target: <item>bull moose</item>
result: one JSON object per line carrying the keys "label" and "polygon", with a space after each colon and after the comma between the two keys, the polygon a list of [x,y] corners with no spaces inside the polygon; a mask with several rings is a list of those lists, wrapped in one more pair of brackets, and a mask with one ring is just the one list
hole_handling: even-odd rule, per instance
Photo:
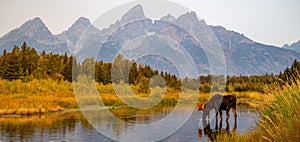
{"label": "bull moose", "polygon": [[216,112],[216,119],[218,116],[218,111],[220,114],[220,118],[222,121],[222,111],[226,111],[226,121],[228,121],[229,117],[229,112],[231,108],[232,108],[235,118],[237,117],[236,110],[236,101],[237,101],[236,97],[232,95],[228,95],[224,96],[219,94],[217,94],[215,95],[209,99],[209,100],[204,106],[204,108],[202,104],[199,104],[198,108],[199,112],[201,110],[203,110],[203,117],[202,115],[203,120],[210,115],[209,114],[209,113],[213,108]]}

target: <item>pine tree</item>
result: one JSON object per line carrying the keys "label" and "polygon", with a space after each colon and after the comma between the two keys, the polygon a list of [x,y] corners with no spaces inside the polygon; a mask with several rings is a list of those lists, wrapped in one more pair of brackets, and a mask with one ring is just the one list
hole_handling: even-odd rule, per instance
{"label": "pine tree", "polygon": [[65,53],[64,60],[65,65],[63,69],[62,74],[64,77],[64,79],[69,81],[72,82],[72,74],[73,60],[73,56],[72,56],[68,59],[67,55]]}
{"label": "pine tree", "polygon": [[4,77],[6,73],[7,67],[8,69],[7,62],[7,56],[6,49],[4,49],[3,53],[0,59],[0,67],[1,65],[0,72],[0,77],[3,78],[4,78]]}
{"label": "pine tree", "polygon": [[129,76],[129,83],[132,84],[137,84],[138,72],[136,61],[135,63],[134,60],[130,69]]}
{"label": "pine tree", "polygon": [[38,61],[40,58],[40,57],[34,48],[30,48],[29,46],[28,51],[29,49],[29,53],[27,54],[29,65],[27,69],[28,69],[28,74],[30,75],[37,69],[37,65]]}
{"label": "pine tree", "polygon": [[139,82],[138,85],[138,93],[141,93],[146,94],[150,93],[151,89],[150,91],[149,84],[149,79],[145,77],[142,77]]}
{"label": "pine tree", "polygon": [[27,44],[25,41],[21,47],[21,57],[22,55],[21,59],[22,58],[21,62],[21,66],[23,70],[22,72],[24,77],[25,74],[27,70],[28,73],[29,64],[28,57],[28,49]]}
{"label": "pine tree", "polygon": [[6,60],[7,64],[6,65],[7,67],[4,74],[3,79],[11,80],[20,79],[21,75],[22,77],[23,70],[21,66],[21,63],[20,50],[16,45],[13,49],[12,53],[7,55],[7,62]]}
{"label": "pine tree", "polygon": [[103,64],[103,65],[101,69],[102,71],[102,78],[103,82],[102,82],[104,85],[112,83],[111,78],[111,74],[112,64],[110,63],[107,63]]}
{"label": "pine tree", "polygon": [[103,83],[103,79],[102,70],[103,63],[101,60],[100,62],[96,62],[95,69],[95,80],[100,83]]}

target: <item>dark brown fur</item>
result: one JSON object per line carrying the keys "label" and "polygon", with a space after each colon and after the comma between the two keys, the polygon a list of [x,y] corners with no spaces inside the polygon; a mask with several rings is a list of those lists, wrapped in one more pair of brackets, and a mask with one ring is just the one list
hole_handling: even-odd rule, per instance
{"label": "dark brown fur", "polygon": [[223,110],[226,111],[226,120],[230,119],[229,118],[229,112],[232,107],[233,112],[235,117],[237,116],[236,111],[236,102],[237,100],[235,96],[231,95],[221,96],[223,95],[217,94],[215,95],[209,99],[209,100],[203,107],[199,105],[199,109],[197,110],[203,110],[203,119],[207,119],[205,118],[209,116],[209,114],[210,110],[214,109],[216,112],[216,118],[218,115],[218,111],[220,114],[220,119],[222,119],[222,112]]}

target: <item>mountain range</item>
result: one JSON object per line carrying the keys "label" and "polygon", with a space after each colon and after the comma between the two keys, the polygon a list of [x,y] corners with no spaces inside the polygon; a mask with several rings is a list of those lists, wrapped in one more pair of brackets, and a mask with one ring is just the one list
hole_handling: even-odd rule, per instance
{"label": "mountain range", "polygon": [[291,44],[292,45],[285,44],[282,48],[293,50],[300,53],[300,40],[296,42]]}
{"label": "mountain range", "polygon": [[[112,62],[115,55],[120,52],[123,46],[140,37],[145,37],[136,49],[127,48],[127,52],[130,52],[129,57],[134,54],[141,54],[141,52],[155,52],[149,46],[155,47],[161,51],[171,49],[168,44],[162,43],[155,35],[166,36],[177,42],[189,53],[196,64],[198,70],[198,74],[205,74],[210,73],[211,65],[209,61],[213,60],[206,55],[214,53],[204,45],[215,46],[220,46],[225,58],[226,71],[227,75],[246,75],[277,74],[288,66],[290,66],[295,59],[300,59],[300,41],[289,46],[279,47],[264,44],[256,42],[239,33],[228,30],[221,26],[208,26],[204,20],[199,20],[195,12],[188,12],[176,18],[169,14],[163,17],[159,20],[153,20],[149,19],[145,16],[141,4],[132,8],[117,21],[104,29],[97,29],[87,18],[81,17],[67,30],[57,35],[52,34],[39,17],[35,18],[26,22],[18,28],[15,29],[0,38],[0,54],[5,49],[10,52],[15,45],[20,46],[25,40],[29,46],[34,48],[39,52],[46,51],[61,54],[67,53],[69,54],[80,53],[81,58],[89,57],[88,55],[94,54],[98,60],[102,60],[106,62]],[[161,57],[156,55],[144,56],[136,60],[140,63],[149,64],[155,68],[161,70],[166,70],[174,73],[178,73],[168,58]],[[218,41],[218,45],[211,45],[208,43],[198,44],[197,40],[188,32],[184,29],[192,29],[192,34],[205,39]],[[93,52],[101,50],[96,54]],[[214,36],[210,35],[211,31]],[[77,46],[79,42],[81,45]]]}

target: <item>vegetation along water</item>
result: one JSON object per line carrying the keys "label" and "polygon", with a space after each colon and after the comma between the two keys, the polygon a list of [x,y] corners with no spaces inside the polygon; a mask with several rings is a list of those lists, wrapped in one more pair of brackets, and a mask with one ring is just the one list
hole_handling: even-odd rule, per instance
{"label": "vegetation along water", "polygon": [[[224,133],[217,135],[214,140],[221,141],[296,141],[300,138],[299,133],[300,121],[299,117],[300,105],[300,97],[299,76],[300,62],[295,60],[291,67],[280,73],[279,75],[267,74],[259,76],[215,76],[211,75],[201,76],[195,79],[179,78],[169,73],[152,69],[150,66],[144,65],[125,59],[120,54],[114,62],[125,68],[129,68],[129,78],[128,82],[124,82],[124,77],[121,73],[118,78],[111,78],[112,70],[112,63],[105,63],[101,61],[97,61],[92,58],[87,59],[78,64],[73,56],[45,53],[38,54],[34,48],[30,48],[25,43],[20,47],[16,47],[10,52],[4,51],[0,58],[0,112],[1,118],[10,115],[18,116],[42,114],[46,116],[49,113],[78,109],[72,82],[76,84],[77,77],[72,78],[72,74],[80,74],[91,71],[90,67],[91,63],[95,65],[95,79],[97,89],[104,104],[112,109],[119,110],[115,113],[123,112],[119,107],[124,108],[126,106],[116,94],[114,90],[114,84],[128,83],[135,94],[141,97],[145,97],[145,102],[151,102],[151,97],[146,97],[152,94],[155,98],[155,93],[164,92],[165,94],[158,106],[174,106],[178,103],[179,95],[189,96],[194,89],[199,91],[198,101],[203,103],[207,101],[211,94],[218,93],[225,91],[223,94],[231,94],[237,97],[237,103],[238,107],[244,106],[260,109],[259,120],[257,124],[257,128],[247,133]],[[165,80],[165,84],[156,83],[152,84],[150,78],[154,76],[160,76]],[[76,68],[76,72],[72,72],[72,68]],[[181,90],[181,86],[185,86],[185,90]],[[212,84],[212,77],[216,83]],[[130,94],[122,97],[131,97]],[[226,83],[220,83],[226,79]]]}

